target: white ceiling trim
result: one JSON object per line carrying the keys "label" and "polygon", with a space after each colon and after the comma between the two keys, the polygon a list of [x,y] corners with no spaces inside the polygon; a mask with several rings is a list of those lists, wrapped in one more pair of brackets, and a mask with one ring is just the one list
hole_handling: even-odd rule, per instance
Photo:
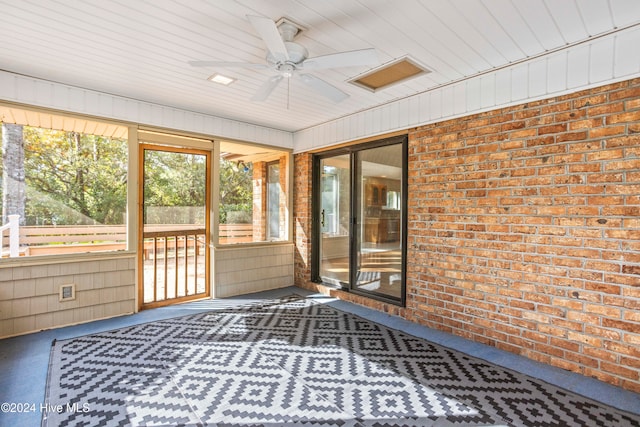
{"label": "white ceiling trim", "polygon": [[128,123],[207,135],[212,137],[265,144],[289,149],[293,149],[293,134],[289,132],[239,121],[113,95],[16,74],[0,70],[0,100],[100,118],[120,121]]}
{"label": "white ceiling trim", "polygon": [[528,102],[562,95],[633,78],[640,77],[640,26],[635,25],[625,29],[499,69],[444,85],[428,91],[295,132],[294,137],[294,152],[301,152],[399,131],[419,126]]}

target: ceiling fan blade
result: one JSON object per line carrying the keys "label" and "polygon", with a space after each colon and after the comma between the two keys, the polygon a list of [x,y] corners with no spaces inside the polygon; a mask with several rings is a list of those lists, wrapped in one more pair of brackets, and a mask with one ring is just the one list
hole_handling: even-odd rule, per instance
{"label": "ceiling fan blade", "polygon": [[262,101],[266,100],[278,84],[284,77],[280,75],[277,75],[270,78],[262,85],[258,91],[251,99],[251,101]]}
{"label": "ceiling fan blade", "polygon": [[275,58],[279,61],[284,61],[289,60],[289,56],[285,44],[275,23],[270,19],[258,16],[247,15],[248,19],[265,43],[268,49]]}
{"label": "ceiling fan blade", "polygon": [[244,68],[265,69],[269,67],[266,64],[252,63],[237,62],[216,61],[188,61],[189,65],[196,67],[239,67]]}
{"label": "ceiling fan blade", "polygon": [[310,74],[298,74],[303,82],[316,91],[321,94],[333,101],[337,103],[343,101],[350,96],[336,87],[321,79],[317,77]]}
{"label": "ceiling fan blade", "polygon": [[344,52],[309,58],[302,63],[302,67],[305,69],[321,69],[345,67],[371,65],[377,64],[379,60],[375,49],[371,48],[372,49],[366,49]]}

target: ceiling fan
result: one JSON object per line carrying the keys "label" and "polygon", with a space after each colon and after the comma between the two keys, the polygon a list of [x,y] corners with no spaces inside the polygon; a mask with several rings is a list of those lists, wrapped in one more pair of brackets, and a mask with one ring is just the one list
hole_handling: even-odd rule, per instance
{"label": "ceiling fan", "polygon": [[259,69],[272,69],[278,73],[269,78],[258,90],[250,100],[255,101],[265,101],[282,80],[297,75],[301,81],[311,88],[335,102],[339,102],[349,97],[349,95],[331,84],[312,74],[298,72],[304,70],[315,70],[346,67],[372,65],[379,62],[374,48],[342,52],[309,58],[307,48],[292,40],[299,31],[299,27],[284,18],[279,26],[273,21],[264,17],[247,15],[247,18],[263,40],[268,50],[266,57],[266,64],[237,62],[211,61],[189,61],[190,65],[197,67],[206,67],[210,66],[223,67],[241,67]]}

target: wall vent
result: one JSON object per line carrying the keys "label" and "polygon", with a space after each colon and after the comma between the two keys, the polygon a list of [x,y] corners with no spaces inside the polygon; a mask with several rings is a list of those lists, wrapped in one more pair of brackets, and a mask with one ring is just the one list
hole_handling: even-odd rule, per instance
{"label": "wall vent", "polygon": [[431,71],[416,62],[408,57],[403,57],[354,78],[348,81],[349,82],[374,92],[405,81],[409,79],[430,73]]}
{"label": "wall vent", "polygon": [[59,291],[59,301],[62,302],[70,301],[75,300],[75,284],[65,284],[60,286]]}

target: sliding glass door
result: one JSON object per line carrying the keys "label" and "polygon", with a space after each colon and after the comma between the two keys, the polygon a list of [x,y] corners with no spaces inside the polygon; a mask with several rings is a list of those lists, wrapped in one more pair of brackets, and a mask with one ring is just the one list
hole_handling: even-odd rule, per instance
{"label": "sliding glass door", "polygon": [[339,287],[345,290],[404,305],[405,226],[406,219],[406,137],[400,137],[343,149],[317,156],[314,165],[314,246],[316,255],[312,267],[314,279],[325,284]]}

